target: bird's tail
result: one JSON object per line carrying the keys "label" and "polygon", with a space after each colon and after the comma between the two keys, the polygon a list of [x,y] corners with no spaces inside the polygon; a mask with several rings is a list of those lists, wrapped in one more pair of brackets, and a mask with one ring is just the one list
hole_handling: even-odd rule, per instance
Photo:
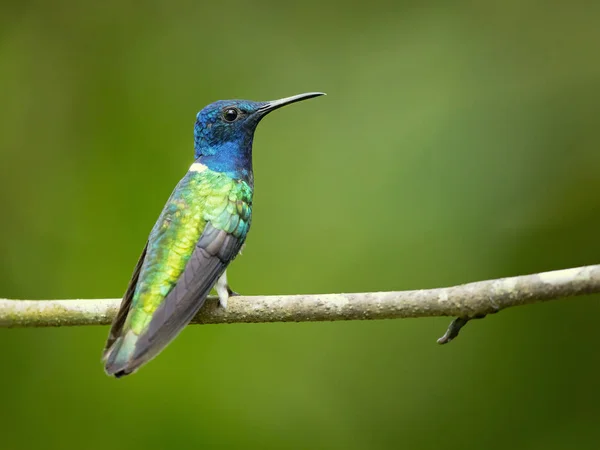
{"label": "bird's tail", "polygon": [[105,363],[105,370],[108,375],[114,376],[117,378],[133,373],[139,365],[132,367],[131,363],[138,337],[131,329],[122,336],[117,339],[109,349],[107,349],[103,356],[103,359]]}

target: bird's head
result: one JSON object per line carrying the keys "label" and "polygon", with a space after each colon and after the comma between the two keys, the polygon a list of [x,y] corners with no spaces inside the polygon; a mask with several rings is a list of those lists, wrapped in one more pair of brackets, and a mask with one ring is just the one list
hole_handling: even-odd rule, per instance
{"label": "bird's head", "polygon": [[230,148],[232,144],[250,150],[255,129],[262,118],[270,112],[283,106],[322,95],[324,93],[314,92],[301,94],[273,101],[257,102],[246,100],[223,100],[212,103],[200,111],[197,115],[194,131],[195,147],[195,158],[202,156],[214,155],[223,147]]}

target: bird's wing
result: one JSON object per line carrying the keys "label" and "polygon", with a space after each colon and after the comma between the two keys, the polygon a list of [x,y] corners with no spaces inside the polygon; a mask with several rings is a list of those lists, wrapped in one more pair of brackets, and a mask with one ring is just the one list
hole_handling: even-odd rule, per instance
{"label": "bird's wing", "polygon": [[134,367],[139,366],[159,353],[191,320],[203,305],[210,291],[227,266],[237,255],[243,243],[243,240],[221,229],[216,228],[208,222],[182,274],[175,285],[154,313],[146,329],[140,336],[136,344],[130,365]]}
{"label": "bird's wing", "polygon": [[[195,188],[201,200],[193,202],[186,200],[186,185],[175,191],[153,230],[129,308],[126,319],[121,318],[115,331],[109,338],[113,345],[105,352],[106,372],[118,376],[129,374],[159,353],[190,321],[202,306],[211,289],[231,261],[235,258],[244,242],[250,225],[251,207],[251,189],[245,184],[229,179],[207,179],[207,175],[203,174]],[[198,233],[190,223],[202,226],[202,232],[198,238]],[[121,309],[127,308],[127,295]],[[199,202],[202,207],[194,208]]]}

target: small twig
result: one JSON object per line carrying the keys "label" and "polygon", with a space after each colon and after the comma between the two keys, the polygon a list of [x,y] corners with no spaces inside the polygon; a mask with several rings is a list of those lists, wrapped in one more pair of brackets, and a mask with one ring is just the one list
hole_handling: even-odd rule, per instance
{"label": "small twig", "polygon": [[[446,343],[455,338],[462,327],[470,320],[514,306],[600,292],[600,265],[588,266],[529,275],[476,282],[447,288],[389,292],[271,296],[231,296],[227,310],[218,307],[216,299],[211,297],[192,323],[234,323],[289,322],[380,319],[450,316],[458,317],[451,324],[446,333],[438,342]],[[0,299],[0,327],[41,327],[109,324],[117,311],[121,299],[79,300],[16,300]]]}
{"label": "small twig", "polygon": [[460,330],[468,323],[470,319],[458,317],[453,320],[450,324],[445,334],[436,341],[440,344],[446,344],[453,340],[454,338],[458,336]]}

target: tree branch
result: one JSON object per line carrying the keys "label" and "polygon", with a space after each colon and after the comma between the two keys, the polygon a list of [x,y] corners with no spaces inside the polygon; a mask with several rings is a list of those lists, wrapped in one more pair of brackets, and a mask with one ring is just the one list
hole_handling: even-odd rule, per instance
{"label": "tree branch", "polygon": [[[452,323],[447,332],[438,342],[443,343],[449,342],[468,321],[510,307],[572,296],[600,293],[600,265],[588,266],[529,275],[476,282],[452,287],[422,290],[364,293],[269,296],[238,296],[230,298],[226,311],[219,307],[215,298],[211,297],[192,323],[208,324],[230,323],[290,322],[382,319],[451,316],[458,317]],[[0,328],[21,327],[44,327],[110,324],[118,309],[121,299],[75,300],[16,300],[0,299]]]}

